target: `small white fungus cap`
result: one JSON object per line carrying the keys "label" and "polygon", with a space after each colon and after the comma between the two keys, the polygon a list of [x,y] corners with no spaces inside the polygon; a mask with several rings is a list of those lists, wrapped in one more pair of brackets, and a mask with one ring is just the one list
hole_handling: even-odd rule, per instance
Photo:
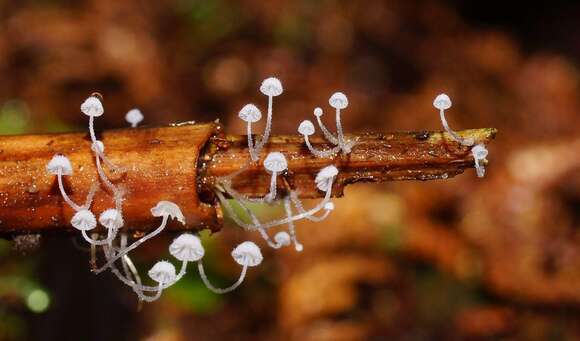
{"label": "small white fungus cap", "polygon": [[97,224],[96,218],[92,212],[86,209],[82,209],[75,213],[71,220],[71,225],[78,230],[83,231],[87,231],[91,230],[95,228]]}
{"label": "small white fungus cap", "polygon": [[96,140],[91,146],[91,150],[96,151],[94,152],[104,153],[105,148],[103,142],[99,140]]}
{"label": "small white fungus cap", "polygon": [[281,246],[286,246],[290,245],[291,240],[290,236],[287,232],[283,231],[282,231],[275,234],[274,239],[277,244]]}
{"label": "small white fungus cap", "polygon": [[344,93],[340,92],[336,92],[330,97],[329,102],[330,106],[336,109],[345,109],[348,105],[348,101],[347,97]]}
{"label": "small white fungus cap", "polygon": [[257,107],[253,104],[246,104],[239,112],[238,117],[239,115],[239,118],[246,122],[254,123],[259,121],[260,120],[262,116],[261,112],[258,107]]}
{"label": "small white fungus cap", "polygon": [[168,216],[173,219],[176,219],[185,226],[185,219],[178,205],[172,202],[168,201],[159,201],[155,207],[151,208],[151,214],[155,217],[163,217]]}
{"label": "small white fungus cap", "polygon": [[335,166],[331,165],[321,169],[318,173],[315,179],[315,183],[316,183],[318,189],[322,191],[327,191],[330,183],[330,180],[335,177],[338,173],[338,169]]}
{"label": "small white fungus cap", "polygon": [[189,233],[184,233],[178,237],[170,244],[169,249],[170,254],[180,261],[185,261],[192,262],[197,261],[203,258],[205,251],[202,245],[199,237]]}
{"label": "small white fungus cap", "polygon": [[148,272],[149,277],[155,281],[161,284],[162,283],[164,284],[173,282],[176,277],[176,271],[174,265],[166,261],[158,261]]}
{"label": "small white fungus cap", "polygon": [[321,117],[323,114],[323,110],[319,107],[318,107],[314,109],[314,112],[313,112],[316,117]]}
{"label": "small white fungus cap", "polygon": [[310,120],[305,120],[303,121],[302,121],[298,128],[298,132],[302,135],[307,136],[313,135],[315,131],[315,128],[313,124]]}
{"label": "small white fungus cap", "polygon": [[100,224],[108,229],[118,229],[124,225],[124,221],[122,216],[120,212],[116,209],[107,209],[100,214],[99,219]]}
{"label": "small white fungus cap", "polygon": [[272,172],[276,172],[278,173],[283,171],[287,169],[288,166],[287,161],[285,157],[282,153],[278,152],[272,152],[267,155],[267,156],[264,161],[264,166],[268,171]]}
{"label": "small white fungus cap", "polygon": [[98,98],[94,96],[89,96],[81,105],[81,110],[84,114],[88,116],[97,117],[103,115],[104,111],[104,110],[103,106],[101,102]]}
{"label": "small white fungus cap", "polygon": [[238,245],[231,253],[234,260],[240,265],[245,266],[253,267],[258,265],[262,262],[263,258],[259,247],[254,243],[250,241],[245,241]]}
{"label": "small white fungus cap", "polygon": [[125,116],[125,120],[129,123],[134,127],[136,127],[139,123],[143,121],[144,117],[142,113],[139,109],[134,108],[128,111]]}
{"label": "small white fungus cap", "polygon": [[334,210],[335,208],[335,206],[333,202],[328,202],[324,204],[324,209],[330,211]]}
{"label": "small white fungus cap", "polygon": [[446,94],[442,93],[437,96],[434,100],[433,105],[434,107],[440,110],[444,110],[449,109],[452,105],[451,99]]}
{"label": "small white fungus cap", "polygon": [[262,83],[260,87],[260,90],[264,95],[269,96],[278,96],[282,94],[283,92],[283,88],[281,82],[278,78],[272,77],[270,77],[265,79]]}
{"label": "small white fungus cap", "polygon": [[481,144],[474,146],[471,151],[475,159],[481,160],[485,159],[488,155],[489,152],[485,146]]}
{"label": "small white fungus cap", "polygon": [[66,156],[57,154],[53,156],[53,157],[49,162],[46,167],[47,172],[54,175],[57,175],[60,168],[62,175],[72,175],[72,167],[70,161]]}

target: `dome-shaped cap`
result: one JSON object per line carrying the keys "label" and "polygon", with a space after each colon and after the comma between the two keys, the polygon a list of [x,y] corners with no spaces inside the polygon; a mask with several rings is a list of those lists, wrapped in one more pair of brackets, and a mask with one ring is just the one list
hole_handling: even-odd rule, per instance
{"label": "dome-shaped cap", "polygon": [[318,107],[316,108],[315,108],[313,112],[316,117],[321,117],[323,115],[323,111],[322,108]]}
{"label": "dome-shaped cap", "polygon": [[142,113],[139,109],[135,108],[128,111],[125,116],[125,120],[133,126],[135,126],[141,122],[143,121],[144,117]]}
{"label": "dome-shaped cap", "polygon": [[318,173],[315,179],[315,183],[316,183],[318,189],[322,191],[327,191],[331,179],[332,179],[338,174],[338,170],[335,166],[331,165],[321,169]]}
{"label": "dome-shaped cap", "polygon": [[103,106],[101,102],[98,98],[94,96],[89,96],[81,105],[81,112],[88,116],[97,117],[103,115],[104,111],[104,110]]}
{"label": "dome-shaped cap", "polygon": [[433,105],[434,107],[440,110],[444,110],[449,109],[452,105],[452,104],[451,100],[448,95],[447,95],[443,93],[437,96],[434,100]]}
{"label": "dome-shaped cap", "polygon": [[336,92],[330,97],[329,102],[330,106],[336,109],[343,109],[347,107],[349,103],[347,97],[344,93],[340,92]]}
{"label": "dome-shaped cap", "polygon": [[71,225],[78,230],[83,231],[87,231],[91,230],[95,228],[97,224],[96,218],[92,212],[86,209],[82,209],[75,213],[71,220]]}
{"label": "dome-shaped cap", "polygon": [[288,166],[287,161],[285,157],[282,153],[278,152],[272,152],[267,155],[267,156],[264,161],[264,165],[265,169],[271,172],[276,172],[278,173],[283,171],[287,169]]}
{"label": "dome-shaped cap", "polygon": [[260,90],[264,95],[269,96],[278,96],[282,94],[283,92],[283,88],[281,82],[278,78],[272,77],[270,77],[265,79],[262,83],[260,87]]}
{"label": "dome-shaped cap", "polygon": [[100,214],[99,219],[100,224],[108,229],[116,229],[120,228],[124,225],[124,221],[122,216],[120,212],[116,209],[111,208],[104,211]]}
{"label": "dome-shaped cap", "polygon": [[287,246],[290,244],[291,240],[290,236],[287,232],[283,231],[279,231],[281,232],[276,233],[274,237],[275,242],[279,245],[282,246]]}
{"label": "dome-shaped cap", "polygon": [[254,123],[259,121],[261,119],[262,115],[260,110],[253,104],[246,104],[239,112],[238,117],[239,115],[239,118],[246,122]]}
{"label": "dome-shaped cap", "polygon": [[203,258],[205,251],[202,245],[199,237],[189,233],[184,233],[178,237],[173,240],[169,247],[169,251],[172,256],[181,261],[185,261],[192,262],[197,261]]}
{"label": "dome-shaped cap", "polygon": [[53,156],[53,157],[49,162],[46,167],[47,172],[54,175],[57,175],[60,169],[62,175],[72,175],[72,167],[69,159],[63,155],[58,154]]}
{"label": "dome-shaped cap", "polygon": [[173,219],[176,219],[185,226],[185,219],[178,205],[172,202],[168,201],[159,201],[155,207],[151,208],[151,212],[154,217],[163,217],[168,216]]}
{"label": "dome-shaped cap", "polygon": [[302,135],[307,136],[313,135],[315,131],[315,128],[312,122],[308,120],[305,120],[301,122],[298,128],[298,132]]}
{"label": "dome-shaped cap", "polygon": [[174,265],[166,261],[159,261],[147,272],[150,278],[158,283],[162,284],[170,283],[174,281],[176,277],[176,271]]}
{"label": "dome-shaped cap", "polygon": [[231,253],[232,257],[237,263],[243,266],[247,266],[251,267],[259,265],[263,259],[260,249],[256,244],[250,241],[245,241],[238,245]]}

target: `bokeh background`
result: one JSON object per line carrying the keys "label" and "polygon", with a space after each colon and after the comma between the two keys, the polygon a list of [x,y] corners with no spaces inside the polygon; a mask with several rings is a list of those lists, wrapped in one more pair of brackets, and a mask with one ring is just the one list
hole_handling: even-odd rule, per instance
{"label": "bokeh background", "polygon": [[[209,293],[193,273],[166,292],[161,300],[138,309],[133,293],[109,274],[94,276],[88,271],[89,256],[79,241],[55,237],[0,240],[0,340],[436,340],[481,339],[528,340],[580,340],[580,33],[580,4],[555,0],[542,5],[503,1],[382,1],[128,0],[0,0],[0,134],[83,130],[87,120],[78,112],[81,101],[94,90],[104,94],[106,113],[98,122],[98,129],[126,126],[124,112],[137,106],[145,113],[145,125],[158,125],[187,120],[207,121],[219,118],[233,134],[244,132],[235,115],[245,102],[266,103],[257,90],[261,79],[274,74],[282,80],[286,91],[275,103],[274,132],[290,133],[337,89],[347,93],[351,104],[343,116],[347,132],[440,129],[438,116],[431,103],[437,93],[447,91],[455,104],[447,116],[454,128],[495,127],[501,131],[491,148],[487,178],[478,180],[472,172],[444,181],[350,186],[327,222],[319,224],[299,223],[298,233],[305,245],[305,252],[264,250],[266,260],[236,292],[222,296]],[[214,235],[202,234],[208,251],[209,275],[223,285],[236,278],[239,270],[230,259],[229,250],[243,239],[260,239],[231,226]],[[159,258],[167,258],[169,235],[142,246],[136,256],[143,271]]]}

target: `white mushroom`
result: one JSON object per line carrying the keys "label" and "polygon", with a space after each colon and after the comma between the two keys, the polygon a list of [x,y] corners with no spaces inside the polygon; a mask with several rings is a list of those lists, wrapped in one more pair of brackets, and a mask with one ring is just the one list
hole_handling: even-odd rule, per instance
{"label": "white mushroom", "polygon": [[205,251],[201,243],[200,238],[192,234],[184,233],[175,239],[170,245],[169,250],[170,254],[180,261],[187,262],[192,262],[197,261],[203,258]]}
{"label": "white mushroom", "polygon": [[108,229],[119,229],[124,225],[124,221],[121,213],[116,209],[107,209],[100,214],[99,219],[99,223]]}
{"label": "white mushroom", "polygon": [[316,118],[318,124],[326,139],[332,143],[336,145],[338,145],[338,140],[326,127],[323,123],[321,119],[323,115],[323,110],[319,107],[318,107],[314,109],[313,113]]}
{"label": "white mushroom", "polygon": [[265,169],[271,173],[270,192],[266,195],[265,200],[267,201],[271,201],[275,199],[277,190],[276,186],[277,182],[277,175],[282,172],[286,170],[288,166],[287,161],[283,154],[279,152],[270,152],[264,161],[264,165]]}
{"label": "white mushroom", "polygon": [[231,291],[238,287],[244,280],[248,267],[253,267],[259,265],[263,259],[260,249],[254,242],[246,241],[237,246],[231,253],[232,257],[238,264],[242,266],[242,270],[238,279],[234,284],[226,288],[216,288],[210,283],[205,273],[202,262],[198,260],[198,269],[200,273],[200,276],[207,288],[216,293],[223,294]]}
{"label": "white mushroom", "polygon": [[483,162],[485,160],[489,153],[486,147],[482,144],[478,144],[473,147],[471,151],[474,158],[477,175],[480,178],[485,176],[485,168]]}
{"label": "white mushroom", "polygon": [[335,166],[331,165],[320,170],[315,178],[315,182],[318,189],[322,191],[326,191],[330,190],[334,177],[338,174],[338,170]]}
{"label": "white mushroom", "polygon": [[148,240],[161,233],[166,226],[170,218],[175,219],[185,225],[185,219],[178,205],[172,202],[166,201],[160,201],[155,207],[151,208],[151,214],[155,217],[162,217],[162,222],[155,230],[145,235],[131,244],[130,246],[121,249],[115,256],[110,258],[105,265],[95,271],[97,274],[109,267],[116,261]]}
{"label": "white mushroom", "polygon": [[143,121],[144,117],[144,116],[140,110],[136,108],[135,108],[128,111],[125,116],[125,120],[134,128],[138,126],[139,123]]}
{"label": "white mushroom", "polygon": [[281,82],[278,78],[272,77],[271,77],[264,79],[260,87],[260,91],[265,95],[271,97],[280,96],[283,92],[283,88]]}
{"label": "white mushroom", "polygon": [[95,96],[90,96],[82,103],[80,108],[82,113],[83,113],[88,116],[93,117],[98,117],[104,114],[104,110],[103,106],[100,100]]}
{"label": "white mushroom", "polygon": [[71,221],[71,225],[78,230],[83,231],[88,231],[96,228],[97,224],[96,218],[92,212],[86,209],[81,209],[73,215]]}
{"label": "white mushroom", "polygon": [[291,242],[291,240],[290,236],[287,232],[283,231],[279,231],[281,232],[276,233],[274,237],[274,239],[276,243],[280,247],[288,246]]}
{"label": "white mushroom", "polygon": [[178,205],[172,202],[168,201],[159,201],[155,207],[151,208],[151,214],[155,217],[161,217],[165,218],[169,217],[173,219],[177,219],[181,224],[185,225],[185,219]]}
{"label": "white mushroom", "polygon": [[322,158],[329,157],[334,155],[338,152],[339,148],[334,148],[328,151],[322,151],[317,149],[313,147],[309,139],[309,136],[314,134],[315,130],[314,126],[311,121],[307,120],[303,120],[299,126],[298,131],[304,138],[306,144],[310,152],[317,157]]}
{"label": "white mushroom", "polygon": [[255,148],[256,159],[253,159],[253,161],[257,161],[260,152],[264,145],[268,142],[270,135],[272,127],[273,103],[273,97],[281,95],[283,91],[282,85],[279,79],[273,77],[269,77],[263,81],[260,87],[260,91],[265,95],[268,96],[268,106],[267,113],[266,126],[263,134],[260,140],[257,144]]}
{"label": "white mushroom", "polygon": [[341,92],[336,92],[329,98],[329,103],[332,107],[336,109],[336,119],[337,135],[338,145],[343,152],[348,154],[350,151],[346,144],[341,123],[340,110],[345,109],[348,105],[348,100],[345,94]]}
{"label": "white mushroom", "polygon": [[448,95],[443,93],[436,96],[433,102],[433,106],[440,111],[440,119],[443,126],[447,133],[451,135],[454,140],[463,145],[468,146],[472,146],[474,143],[473,138],[465,139],[461,137],[454,131],[450,128],[446,119],[445,114],[445,110],[451,108],[452,102]]}
{"label": "white mushroom", "polygon": [[255,149],[252,131],[252,123],[258,122],[262,116],[261,112],[255,105],[251,104],[246,104],[240,111],[238,115],[243,121],[247,122],[247,135],[249,152],[251,157],[252,161],[257,161],[259,158],[258,151]]}
{"label": "white mushroom", "polygon": [[166,261],[158,261],[148,272],[149,277],[160,284],[169,283],[173,282],[176,277],[176,271],[174,265]]}
{"label": "white mushroom", "polygon": [[73,170],[69,159],[65,155],[56,154],[49,162],[46,167],[47,172],[54,175],[72,175]]}

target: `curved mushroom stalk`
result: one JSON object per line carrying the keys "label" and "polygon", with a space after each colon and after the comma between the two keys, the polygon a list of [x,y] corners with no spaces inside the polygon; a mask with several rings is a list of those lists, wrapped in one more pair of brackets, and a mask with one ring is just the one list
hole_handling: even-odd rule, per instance
{"label": "curved mushroom stalk", "polygon": [[116,261],[148,240],[159,234],[166,226],[169,219],[170,218],[176,219],[185,225],[184,217],[181,211],[177,205],[171,202],[165,201],[160,201],[156,206],[151,209],[152,215],[155,217],[162,217],[162,221],[158,228],[134,242],[129,246],[121,250],[103,266],[95,271],[96,274],[100,273],[109,267]]}
{"label": "curved mushroom stalk", "polygon": [[462,145],[467,146],[471,146],[476,142],[471,138],[465,139],[460,136],[453,130],[449,126],[445,116],[445,110],[451,108],[452,103],[448,95],[444,94],[440,94],[434,99],[433,106],[439,110],[441,123],[447,133],[451,135],[454,140]]}
{"label": "curved mushroom stalk", "polygon": [[[88,235],[86,230],[82,230],[81,233],[84,239],[90,244],[96,246],[110,245],[115,238],[116,238],[117,230],[109,229],[108,229],[107,233],[107,237],[104,239],[94,239],[90,236]],[[97,273],[101,272],[97,270],[96,273]]]}
{"label": "curved mushroom stalk", "polygon": [[322,109],[318,107],[314,109],[314,116],[316,117],[318,125],[323,133],[323,134],[327,140],[336,145],[338,145],[338,140],[326,127],[323,123],[321,119],[322,115],[324,114]]}
{"label": "curved mushroom stalk", "polygon": [[205,273],[202,261],[198,259],[198,270],[203,281],[207,288],[213,292],[219,294],[223,294],[234,290],[242,283],[246,275],[248,267],[254,267],[259,265],[263,259],[260,249],[254,242],[246,241],[238,245],[231,253],[232,257],[242,268],[240,275],[237,281],[229,287],[223,288],[218,288],[212,285]]}
{"label": "curved mushroom stalk", "polygon": [[340,151],[340,147],[334,147],[333,149],[325,151],[318,150],[312,146],[312,145],[308,137],[314,134],[315,130],[314,126],[311,121],[305,120],[301,122],[298,128],[298,132],[302,135],[309,150],[312,154],[319,158],[324,158],[331,157],[335,156],[338,151]]}
{"label": "curved mushroom stalk", "polygon": [[293,213],[292,214],[291,202],[288,196],[284,198],[284,206],[286,214],[286,215],[289,220],[288,223],[288,230],[290,239],[292,243],[294,243],[296,251],[300,252],[303,250],[303,246],[297,239],[294,223],[295,222],[291,220],[288,218],[291,218]]}
{"label": "curved mushroom stalk", "polygon": [[64,200],[71,208],[77,212],[84,209],[88,209],[91,205],[98,186],[95,184],[92,185],[86,198],[83,206],[79,205],[74,202],[68,195],[65,190],[63,180],[63,176],[68,175],[68,176],[72,175],[72,166],[69,159],[63,155],[56,154],[49,162],[46,167],[47,173],[57,176],[58,185],[60,193]]}

